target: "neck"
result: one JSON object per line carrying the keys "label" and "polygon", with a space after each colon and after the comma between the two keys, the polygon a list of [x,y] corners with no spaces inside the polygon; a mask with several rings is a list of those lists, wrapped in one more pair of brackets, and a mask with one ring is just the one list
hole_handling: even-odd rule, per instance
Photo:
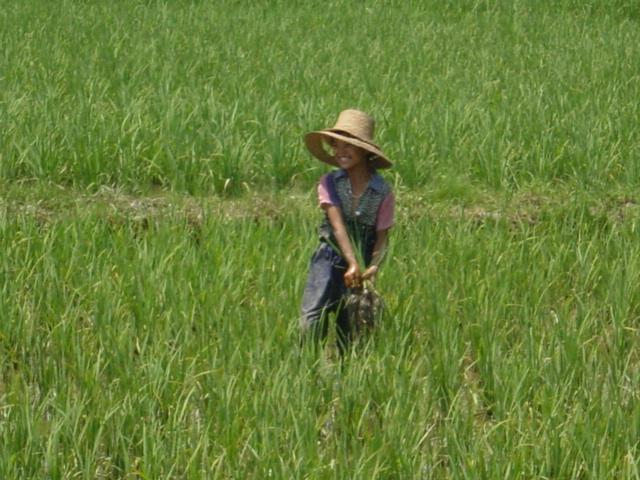
{"label": "neck", "polygon": [[363,162],[347,170],[346,169],[350,181],[353,187],[360,186],[366,186],[373,174],[372,170],[371,170],[367,164]]}

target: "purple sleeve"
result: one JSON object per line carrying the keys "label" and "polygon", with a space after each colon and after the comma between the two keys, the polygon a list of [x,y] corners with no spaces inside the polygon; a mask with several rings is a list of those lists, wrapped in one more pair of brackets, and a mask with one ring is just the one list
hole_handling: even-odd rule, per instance
{"label": "purple sleeve", "polygon": [[331,198],[330,192],[330,188],[328,184],[328,174],[326,174],[321,177],[317,187],[319,204],[320,206],[325,205],[335,205]]}
{"label": "purple sleeve", "polygon": [[386,230],[393,226],[394,222],[395,198],[393,193],[389,193],[383,200],[380,205],[377,218],[376,225],[376,230],[379,231]]}
{"label": "purple sleeve", "polygon": [[338,205],[341,203],[338,199],[332,175],[329,173],[322,176],[320,180],[318,185],[318,189],[319,205]]}

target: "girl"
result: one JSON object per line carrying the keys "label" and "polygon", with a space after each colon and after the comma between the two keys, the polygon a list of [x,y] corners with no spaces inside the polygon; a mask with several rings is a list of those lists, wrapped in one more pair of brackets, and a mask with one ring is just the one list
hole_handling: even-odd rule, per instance
{"label": "girl", "polygon": [[[376,169],[389,168],[392,164],[373,141],[374,120],[363,112],[351,109],[341,112],[335,127],[306,134],[304,139],[308,149],[317,159],[339,168],[321,177],[318,187],[319,204],[326,214],[319,230],[320,244],[313,255],[303,297],[300,325],[303,337],[310,336],[316,339],[325,339],[327,332],[326,313],[335,312],[338,344],[341,352],[348,346],[353,334],[343,301],[348,288],[359,288],[364,280],[373,280],[377,274],[387,243],[388,231],[394,220],[394,196],[389,186],[378,173]],[[358,261],[358,257],[364,261],[365,270],[361,271]],[[334,154],[329,154],[324,148],[323,142],[330,147]]]}

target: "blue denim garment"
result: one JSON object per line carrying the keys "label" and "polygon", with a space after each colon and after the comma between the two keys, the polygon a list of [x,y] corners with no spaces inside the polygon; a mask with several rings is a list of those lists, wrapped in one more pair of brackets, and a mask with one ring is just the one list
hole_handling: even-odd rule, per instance
{"label": "blue denim garment", "polygon": [[327,313],[336,312],[336,323],[339,346],[345,346],[349,333],[349,323],[346,309],[342,308],[342,301],[347,292],[343,276],[347,268],[346,261],[328,244],[322,241],[311,258],[309,273],[303,296],[300,322],[300,326],[303,336],[311,335],[317,339],[325,339],[327,332]]}

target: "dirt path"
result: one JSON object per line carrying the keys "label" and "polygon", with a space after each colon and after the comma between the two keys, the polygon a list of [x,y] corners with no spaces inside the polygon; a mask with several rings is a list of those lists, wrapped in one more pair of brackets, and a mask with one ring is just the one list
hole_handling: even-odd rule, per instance
{"label": "dirt path", "polygon": [[[7,217],[31,217],[42,223],[94,215],[105,215],[135,221],[174,218],[198,225],[207,218],[214,218],[218,221],[271,220],[290,214],[317,215],[314,191],[255,192],[232,198],[223,198],[216,196],[193,196],[170,192],[161,192],[138,195],[104,187],[92,193],[57,187],[12,185],[8,188],[0,189],[0,215]],[[461,221],[479,225],[500,222],[534,225],[548,218],[565,215],[580,209],[595,219],[616,222],[640,219],[640,200],[624,194],[601,196],[585,193],[579,196],[569,191],[559,191],[552,195],[523,191],[516,194],[494,193],[480,195],[472,201],[461,201],[456,198],[442,199],[427,191],[397,191],[397,224],[408,224],[426,218],[436,221]]]}

